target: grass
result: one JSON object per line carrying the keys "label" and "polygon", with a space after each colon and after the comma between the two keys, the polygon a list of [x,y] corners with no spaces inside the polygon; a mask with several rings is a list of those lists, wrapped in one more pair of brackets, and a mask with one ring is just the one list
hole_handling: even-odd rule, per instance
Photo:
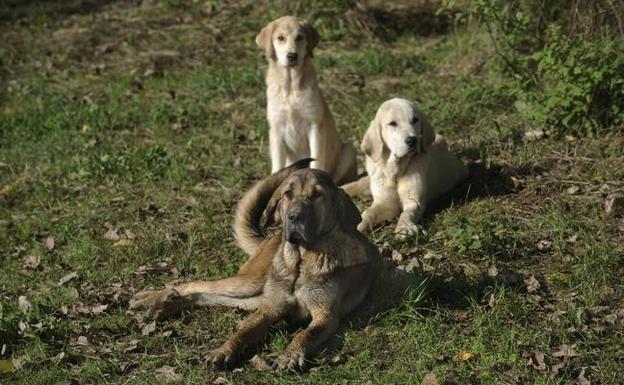
{"label": "grass", "polygon": [[[375,233],[372,240],[420,261],[413,278],[420,283],[393,308],[363,322],[351,320],[341,335],[337,348],[320,356],[309,373],[294,374],[259,371],[245,363],[240,371],[224,372],[203,365],[201,356],[224,340],[244,314],[230,309],[200,309],[160,323],[150,335],[142,335],[143,321],[127,313],[127,299],[138,290],[175,281],[218,278],[235,273],[245,256],[234,246],[229,226],[233,208],[244,190],[269,171],[262,54],[254,44],[254,36],[269,18],[298,10],[287,1],[273,4],[170,1],[153,5],[126,2],[86,5],[80,2],[8,3],[0,7],[0,80],[0,336],[1,358],[21,363],[13,373],[0,373],[1,384],[155,384],[169,381],[156,370],[166,365],[175,369],[174,381],[187,384],[211,383],[221,376],[231,383],[374,383],[418,383],[431,371],[441,383],[478,384],[508,383],[573,384],[583,369],[592,383],[620,384],[624,341],[624,242],[622,217],[604,217],[604,196],[624,188],[624,139],[620,128],[602,137],[549,138],[529,143],[522,142],[522,133],[531,126],[514,107],[515,98],[507,81],[492,70],[495,55],[485,33],[472,24],[450,29],[446,15],[427,14],[434,34],[406,25],[369,30],[358,29],[340,2],[312,1],[298,11],[318,25],[323,38],[315,59],[322,88],[344,139],[359,142],[379,103],[394,95],[418,100],[439,132],[444,133],[472,171],[470,181],[424,219],[426,233],[402,243],[393,240],[391,225]],[[259,353],[268,361],[285,347],[293,331],[280,324]],[[399,9],[404,20],[427,11],[418,4]],[[22,268],[28,256],[40,256],[40,265],[34,269]],[[527,363],[538,352],[544,353],[545,369]],[[118,244],[103,237],[113,227],[124,241]],[[575,345],[572,357],[557,355],[562,344]],[[523,281],[535,276],[541,287],[531,290]],[[61,278],[74,271],[78,277],[59,285]],[[30,309],[18,308],[21,295],[31,304]],[[47,237],[55,238],[54,248],[45,248]]]}

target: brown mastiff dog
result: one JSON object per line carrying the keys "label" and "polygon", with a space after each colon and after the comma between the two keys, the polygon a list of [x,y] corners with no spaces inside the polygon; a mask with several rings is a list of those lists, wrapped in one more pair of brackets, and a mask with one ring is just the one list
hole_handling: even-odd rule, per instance
{"label": "brown mastiff dog", "polygon": [[[355,228],[361,219],[359,212],[345,192],[336,186],[328,174],[318,169],[301,169],[308,166],[310,159],[305,159],[285,168],[257,183],[243,198],[238,206],[234,223],[234,230],[237,244],[251,256],[236,276],[212,282],[193,282],[161,290],[138,292],[130,302],[130,308],[146,307],[151,315],[160,318],[193,306],[214,305],[233,306],[254,312],[241,322],[233,336],[208,355],[208,361],[220,366],[231,366],[240,358],[244,350],[262,342],[271,326],[282,319],[308,321],[307,327],[298,333],[276,363],[279,369],[301,369],[305,367],[306,360],[337,330],[340,320],[362,303],[381,267],[381,261],[377,248]],[[260,219],[266,210],[267,225],[275,224],[281,227],[274,235],[266,236]]]}

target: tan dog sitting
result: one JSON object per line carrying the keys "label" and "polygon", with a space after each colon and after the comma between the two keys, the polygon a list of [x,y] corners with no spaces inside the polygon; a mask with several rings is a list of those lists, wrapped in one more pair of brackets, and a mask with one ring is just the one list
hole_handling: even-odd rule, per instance
{"label": "tan dog sitting", "polygon": [[[130,308],[147,307],[152,316],[163,317],[193,306],[212,305],[232,306],[255,311],[241,323],[233,336],[208,355],[208,360],[216,365],[233,366],[245,349],[262,342],[270,326],[283,319],[308,320],[308,326],[297,334],[276,363],[280,369],[299,369],[304,367],[307,359],[337,330],[341,320],[362,302],[380,269],[381,261],[377,248],[355,228],[361,218],[358,211],[346,193],[335,185],[327,173],[312,169],[295,170],[309,164],[309,158],[270,176],[256,184],[244,197],[238,207],[234,225],[235,234],[239,245],[251,256],[236,276],[212,282],[192,282],[167,289],[137,293],[130,303]],[[264,235],[260,222],[265,206],[267,218],[282,226],[278,232],[269,236]]]}
{"label": "tan dog sitting", "polygon": [[352,145],[343,143],[338,135],[333,117],[320,91],[312,63],[313,51],[319,41],[319,34],[312,26],[300,19],[290,16],[286,16],[273,21],[263,28],[256,38],[257,44],[264,49],[269,64],[266,77],[267,91],[267,117],[270,128],[269,139],[272,173],[299,159],[310,157],[315,159],[310,167],[327,171],[336,183],[341,184],[355,180],[357,176],[356,152]]}
{"label": "tan dog sitting", "polygon": [[467,177],[467,170],[461,161],[453,154],[449,152],[445,139],[440,135],[436,135],[425,116],[419,111],[414,103],[404,99],[394,98],[385,102],[380,106],[361,143],[361,147],[366,156],[366,168],[368,176],[342,187],[351,196],[372,192],[373,203],[362,215],[363,221],[357,226],[360,231],[367,232],[380,223],[400,215],[395,231],[399,237],[415,233],[427,205],[456,186]]}

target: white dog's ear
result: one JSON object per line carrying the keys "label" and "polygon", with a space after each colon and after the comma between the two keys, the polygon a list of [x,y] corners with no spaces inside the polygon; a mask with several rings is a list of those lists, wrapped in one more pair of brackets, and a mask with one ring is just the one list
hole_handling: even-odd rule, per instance
{"label": "white dog's ear", "polygon": [[420,113],[421,121],[422,133],[421,146],[420,151],[423,152],[427,150],[434,142],[435,138],[435,132],[426,116]]}
{"label": "white dog's ear", "polygon": [[307,53],[309,57],[313,57],[313,52],[314,48],[319,44],[320,38],[318,31],[310,24],[306,22],[303,22],[302,26],[306,39]]}
{"label": "white dog's ear", "polygon": [[274,29],[274,22],[271,22],[264,27],[258,34],[255,39],[256,43],[259,47],[263,48],[265,52],[266,58],[270,60],[275,60],[276,56],[272,41],[272,37]]}
{"label": "white dog's ear", "polygon": [[384,144],[381,132],[382,129],[381,124],[377,116],[371,121],[371,122],[367,131],[365,134],[361,144],[361,150],[375,162],[379,161],[382,156]]}
{"label": "white dog's ear", "polygon": [[419,109],[414,102],[410,102],[414,114],[419,117],[421,124],[421,136],[419,152],[425,152],[433,143],[435,139],[435,132],[430,123],[428,119]]}

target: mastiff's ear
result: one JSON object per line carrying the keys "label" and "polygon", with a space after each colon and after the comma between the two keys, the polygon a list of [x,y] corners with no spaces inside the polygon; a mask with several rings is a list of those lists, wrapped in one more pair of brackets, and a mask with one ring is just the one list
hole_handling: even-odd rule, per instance
{"label": "mastiff's ear", "polygon": [[320,41],[320,37],[318,32],[312,25],[307,22],[303,22],[302,27],[305,35],[306,41],[307,53],[309,57],[313,57],[313,51],[316,47]]}
{"label": "mastiff's ear", "polygon": [[275,26],[274,22],[271,22],[262,29],[255,38],[256,44],[260,47],[264,49],[266,58],[269,60],[275,60],[276,56],[275,51],[273,46],[272,37]]}
{"label": "mastiff's ear", "polygon": [[379,161],[381,159],[383,151],[385,145],[383,141],[381,130],[382,130],[381,124],[378,116],[376,116],[371,122],[368,129],[365,134],[362,141],[361,146],[361,150],[375,162]]}
{"label": "mastiff's ear", "polygon": [[351,199],[343,189],[337,188],[336,194],[336,198],[334,203],[336,207],[338,219],[342,228],[347,231],[356,230],[357,232],[357,226],[361,221],[362,219],[359,211]]}

